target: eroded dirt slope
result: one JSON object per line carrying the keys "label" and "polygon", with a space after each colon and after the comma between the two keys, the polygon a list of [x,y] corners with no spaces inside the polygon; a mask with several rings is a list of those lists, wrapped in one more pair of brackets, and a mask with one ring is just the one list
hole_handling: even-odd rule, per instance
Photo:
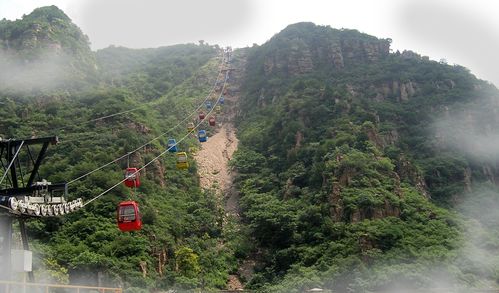
{"label": "eroded dirt slope", "polygon": [[220,196],[223,196],[224,192],[229,189],[232,184],[232,179],[229,165],[228,164],[237,148],[238,142],[235,134],[235,130],[231,122],[225,123],[222,122],[214,135],[208,138],[208,141],[202,144],[201,148],[195,156],[195,159],[198,165],[198,173],[200,177],[200,183],[202,188],[215,190]]}
{"label": "eroded dirt slope", "polygon": [[[217,123],[216,128],[211,130],[212,135],[208,138],[207,142],[202,143],[200,150],[193,156],[197,163],[200,180],[200,184],[203,189],[212,190],[218,195],[220,206],[223,206],[225,213],[224,225],[230,221],[238,223],[240,219],[239,212],[239,194],[233,182],[235,175],[235,171],[230,168],[229,163],[238,147],[237,131],[233,124],[238,110],[239,92],[239,82],[241,78],[241,66],[233,71],[227,90],[227,94],[224,95],[225,101],[221,114],[216,115]],[[254,262],[251,258],[242,262],[237,274],[229,276],[226,289],[231,290],[241,290],[245,287],[240,280],[240,276],[250,279],[254,269]]]}

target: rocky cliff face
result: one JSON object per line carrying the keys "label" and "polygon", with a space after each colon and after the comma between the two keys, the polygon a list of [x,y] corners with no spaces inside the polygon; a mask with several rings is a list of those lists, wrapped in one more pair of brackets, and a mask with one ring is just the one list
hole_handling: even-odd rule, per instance
{"label": "rocky cliff face", "polygon": [[[330,191],[328,196],[329,212],[331,219],[336,222],[344,221],[354,223],[367,219],[381,219],[387,217],[399,217],[401,211],[399,207],[392,198],[387,197],[381,193],[374,195],[376,203],[372,203],[367,205],[361,204],[360,200],[352,200],[352,191],[359,187],[359,181],[363,174],[354,168],[340,168],[335,171],[332,179],[325,178],[325,184],[330,184]],[[388,172],[384,175],[385,179],[392,182],[392,189],[388,191],[400,199],[404,196],[401,187],[401,180],[398,172]],[[336,160],[340,165],[343,159],[343,156],[337,156]]]}
{"label": "rocky cliff face", "polygon": [[412,81],[403,82],[399,80],[392,80],[394,81],[386,82],[381,84],[375,85],[371,85],[369,89],[370,91],[374,92],[372,99],[378,102],[382,102],[386,100],[391,98],[399,102],[403,101],[407,101],[418,93],[419,87],[416,82]]}
{"label": "rocky cliff face", "polygon": [[[389,55],[390,41],[388,40],[372,38],[365,38],[363,34],[352,30],[336,30],[329,27],[323,27],[320,33],[315,32],[311,33],[307,31],[313,29],[310,24],[303,23],[290,26],[274,37],[270,42],[265,45],[267,48],[267,53],[264,58],[263,69],[266,75],[282,72],[292,76],[308,73],[326,66],[340,70],[346,66],[361,62],[375,62],[384,58]],[[301,31],[297,34],[293,34],[293,37],[288,37],[289,31],[295,31],[297,30]],[[273,43],[279,45],[279,48],[273,47]],[[283,50],[283,45],[288,47]]]}

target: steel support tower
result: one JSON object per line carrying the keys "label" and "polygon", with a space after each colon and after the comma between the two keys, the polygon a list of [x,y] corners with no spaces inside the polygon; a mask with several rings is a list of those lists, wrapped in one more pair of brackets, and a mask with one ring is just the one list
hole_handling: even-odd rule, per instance
{"label": "steel support tower", "polygon": [[[56,136],[48,137],[19,140],[7,139],[0,139],[0,160],[1,174],[0,178],[4,179],[0,184],[0,205],[4,206],[0,208],[0,280],[10,280],[12,276],[12,261],[11,257],[12,243],[13,224],[15,220],[19,221],[23,250],[29,250],[29,247],[25,223],[26,219],[32,217],[28,214],[13,210],[9,205],[12,199],[28,202],[31,198],[46,201],[45,197],[55,191],[59,191],[66,195],[67,191],[67,184],[38,184],[34,179],[39,179],[38,172],[39,168],[48,148],[49,144],[55,144],[59,141]],[[32,270],[28,276],[30,282],[34,282],[34,276]],[[7,289],[5,285],[0,287],[0,293],[4,293]]]}

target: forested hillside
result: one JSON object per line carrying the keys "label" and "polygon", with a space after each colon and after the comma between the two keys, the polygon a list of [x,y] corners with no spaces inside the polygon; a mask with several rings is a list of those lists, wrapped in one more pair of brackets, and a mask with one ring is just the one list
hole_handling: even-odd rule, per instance
{"label": "forested hillside", "polygon": [[[0,137],[5,138],[24,138],[58,135],[61,143],[51,147],[40,171],[40,176],[51,182],[68,182],[133,150],[155,137],[162,136],[154,142],[107,167],[69,185],[70,200],[80,197],[87,201],[121,180],[126,165],[141,167],[166,149],[166,142],[169,137],[182,138],[186,133],[186,124],[197,117],[188,118],[209,93],[218,79],[222,56],[217,47],[202,45],[184,45],[140,50],[112,47],[94,53],[90,50],[87,39],[62,11],[53,6],[38,9],[16,22],[3,21],[0,26],[1,52],[10,66],[19,58],[29,60],[17,71],[2,75],[0,89]],[[218,247],[222,234],[221,224],[222,215],[215,197],[199,189],[195,163],[186,171],[176,170],[174,155],[166,154],[141,172],[141,186],[134,192],[121,184],[80,211],[61,217],[28,221],[28,232],[35,255],[34,268],[37,281],[122,286],[130,292],[146,292],[150,289],[167,288],[224,288],[229,271],[236,265],[230,246]],[[129,199],[137,200],[140,204],[144,225],[141,232],[121,233],[116,224],[116,208],[119,202]],[[64,63],[59,67],[66,75],[49,77],[50,87],[40,83],[18,88],[19,83],[37,82],[48,74],[43,69],[48,65],[55,65],[44,55],[46,50],[52,50],[53,55],[65,54],[76,63]],[[178,146],[182,150],[189,151],[196,143],[194,137],[189,137]],[[70,70],[86,78],[81,79],[66,73]],[[100,119],[123,111],[127,114]],[[27,67],[31,75],[25,75]]]}
{"label": "forested hillside", "polygon": [[81,89],[89,83],[97,82],[97,67],[94,54],[90,51],[88,39],[63,11],[54,6],[35,9],[32,13],[16,21],[11,21],[4,19],[0,21],[0,65],[2,69],[0,73],[0,89],[4,92],[29,92],[33,90],[62,90]]}
{"label": "forested hillside", "polygon": [[[199,176],[192,155],[199,146],[195,136],[188,136],[177,147],[189,153],[189,170],[176,169],[174,155],[168,153],[141,170],[141,186],[134,192],[121,184],[76,212],[64,216],[29,220],[28,233],[35,257],[34,268],[37,281],[124,287],[126,292],[209,291],[226,288],[230,276],[256,292],[301,292],[318,286],[329,292],[398,292],[403,289],[447,288],[452,292],[469,292],[469,288],[498,288],[499,236],[496,232],[499,172],[495,142],[499,134],[499,93],[494,86],[473,76],[465,67],[433,61],[412,51],[391,52],[389,39],[380,39],[356,31],[304,23],[292,24],[263,44],[236,50],[230,65],[218,46],[188,44],[148,49],[131,49],[113,46],[92,53],[87,36],[56,6],[39,8],[17,21],[0,20],[0,138],[25,138],[58,135],[60,144],[51,146],[40,170],[40,177],[54,183],[69,182],[69,200],[79,198],[88,201],[123,179],[123,170],[129,166],[141,167],[166,150],[168,137],[181,138],[187,134],[187,122],[195,122],[198,108],[215,87],[222,91],[225,64],[233,68],[227,100],[236,120],[239,148],[232,158],[224,154],[234,168],[235,188],[229,183],[231,212],[224,211],[223,196],[199,187]],[[116,224],[116,206],[129,198],[140,203],[144,226],[140,232],[120,233]],[[233,128],[228,116],[216,120]],[[150,145],[140,146],[157,137]]]}
{"label": "forested hillside", "polygon": [[[207,59],[213,56],[215,50],[219,47],[189,45],[178,45],[153,49],[130,49],[122,47],[110,47],[96,52],[97,60],[100,66],[103,80],[107,83],[115,86],[126,87],[132,91],[142,95],[147,100],[155,99],[171,89],[188,78],[193,74],[192,70],[205,64]],[[210,72],[201,78],[213,77],[214,73]]]}
{"label": "forested hillside", "polygon": [[497,136],[498,90],[492,85],[477,79],[461,66],[432,61],[411,51],[389,52],[390,39],[380,39],[351,30],[338,30],[309,23],[299,23],[287,27],[263,45],[238,51],[239,58],[247,58],[246,74],[242,87],[241,112],[238,123],[240,145],[234,164],[239,172],[238,181],[244,220],[251,231],[248,237],[256,241],[254,247],[248,248],[246,256],[257,260],[256,272],[248,286],[267,292],[298,292],[318,286],[338,292],[386,291],[391,288],[435,288],[496,287],[498,239],[493,229],[496,217],[481,214],[497,206],[497,154],[488,141]]}

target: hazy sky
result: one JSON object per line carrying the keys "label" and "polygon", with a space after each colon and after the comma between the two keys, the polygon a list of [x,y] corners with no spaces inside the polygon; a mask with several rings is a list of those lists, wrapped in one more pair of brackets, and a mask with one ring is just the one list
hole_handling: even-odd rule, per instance
{"label": "hazy sky", "polygon": [[451,64],[457,63],[469,68],[479,77],[499,84],[499,28],[499,2],[494,0],[282,0],[13,0],[0,0],[0,18],[15,19],[29,13],[36,7],[54,4],[64,10],[91,40],[93,49],[99,49],[112,44],[135,48],[153,47],[204,40],[211,44],[230,45],[234,47],[250,46],[254,43],[261,44],[289,24],[302,21],[308,21],[337,28],[352,28],[382,38],[391,38],[393,50],[409,49],[436,60],[445,59]]}

